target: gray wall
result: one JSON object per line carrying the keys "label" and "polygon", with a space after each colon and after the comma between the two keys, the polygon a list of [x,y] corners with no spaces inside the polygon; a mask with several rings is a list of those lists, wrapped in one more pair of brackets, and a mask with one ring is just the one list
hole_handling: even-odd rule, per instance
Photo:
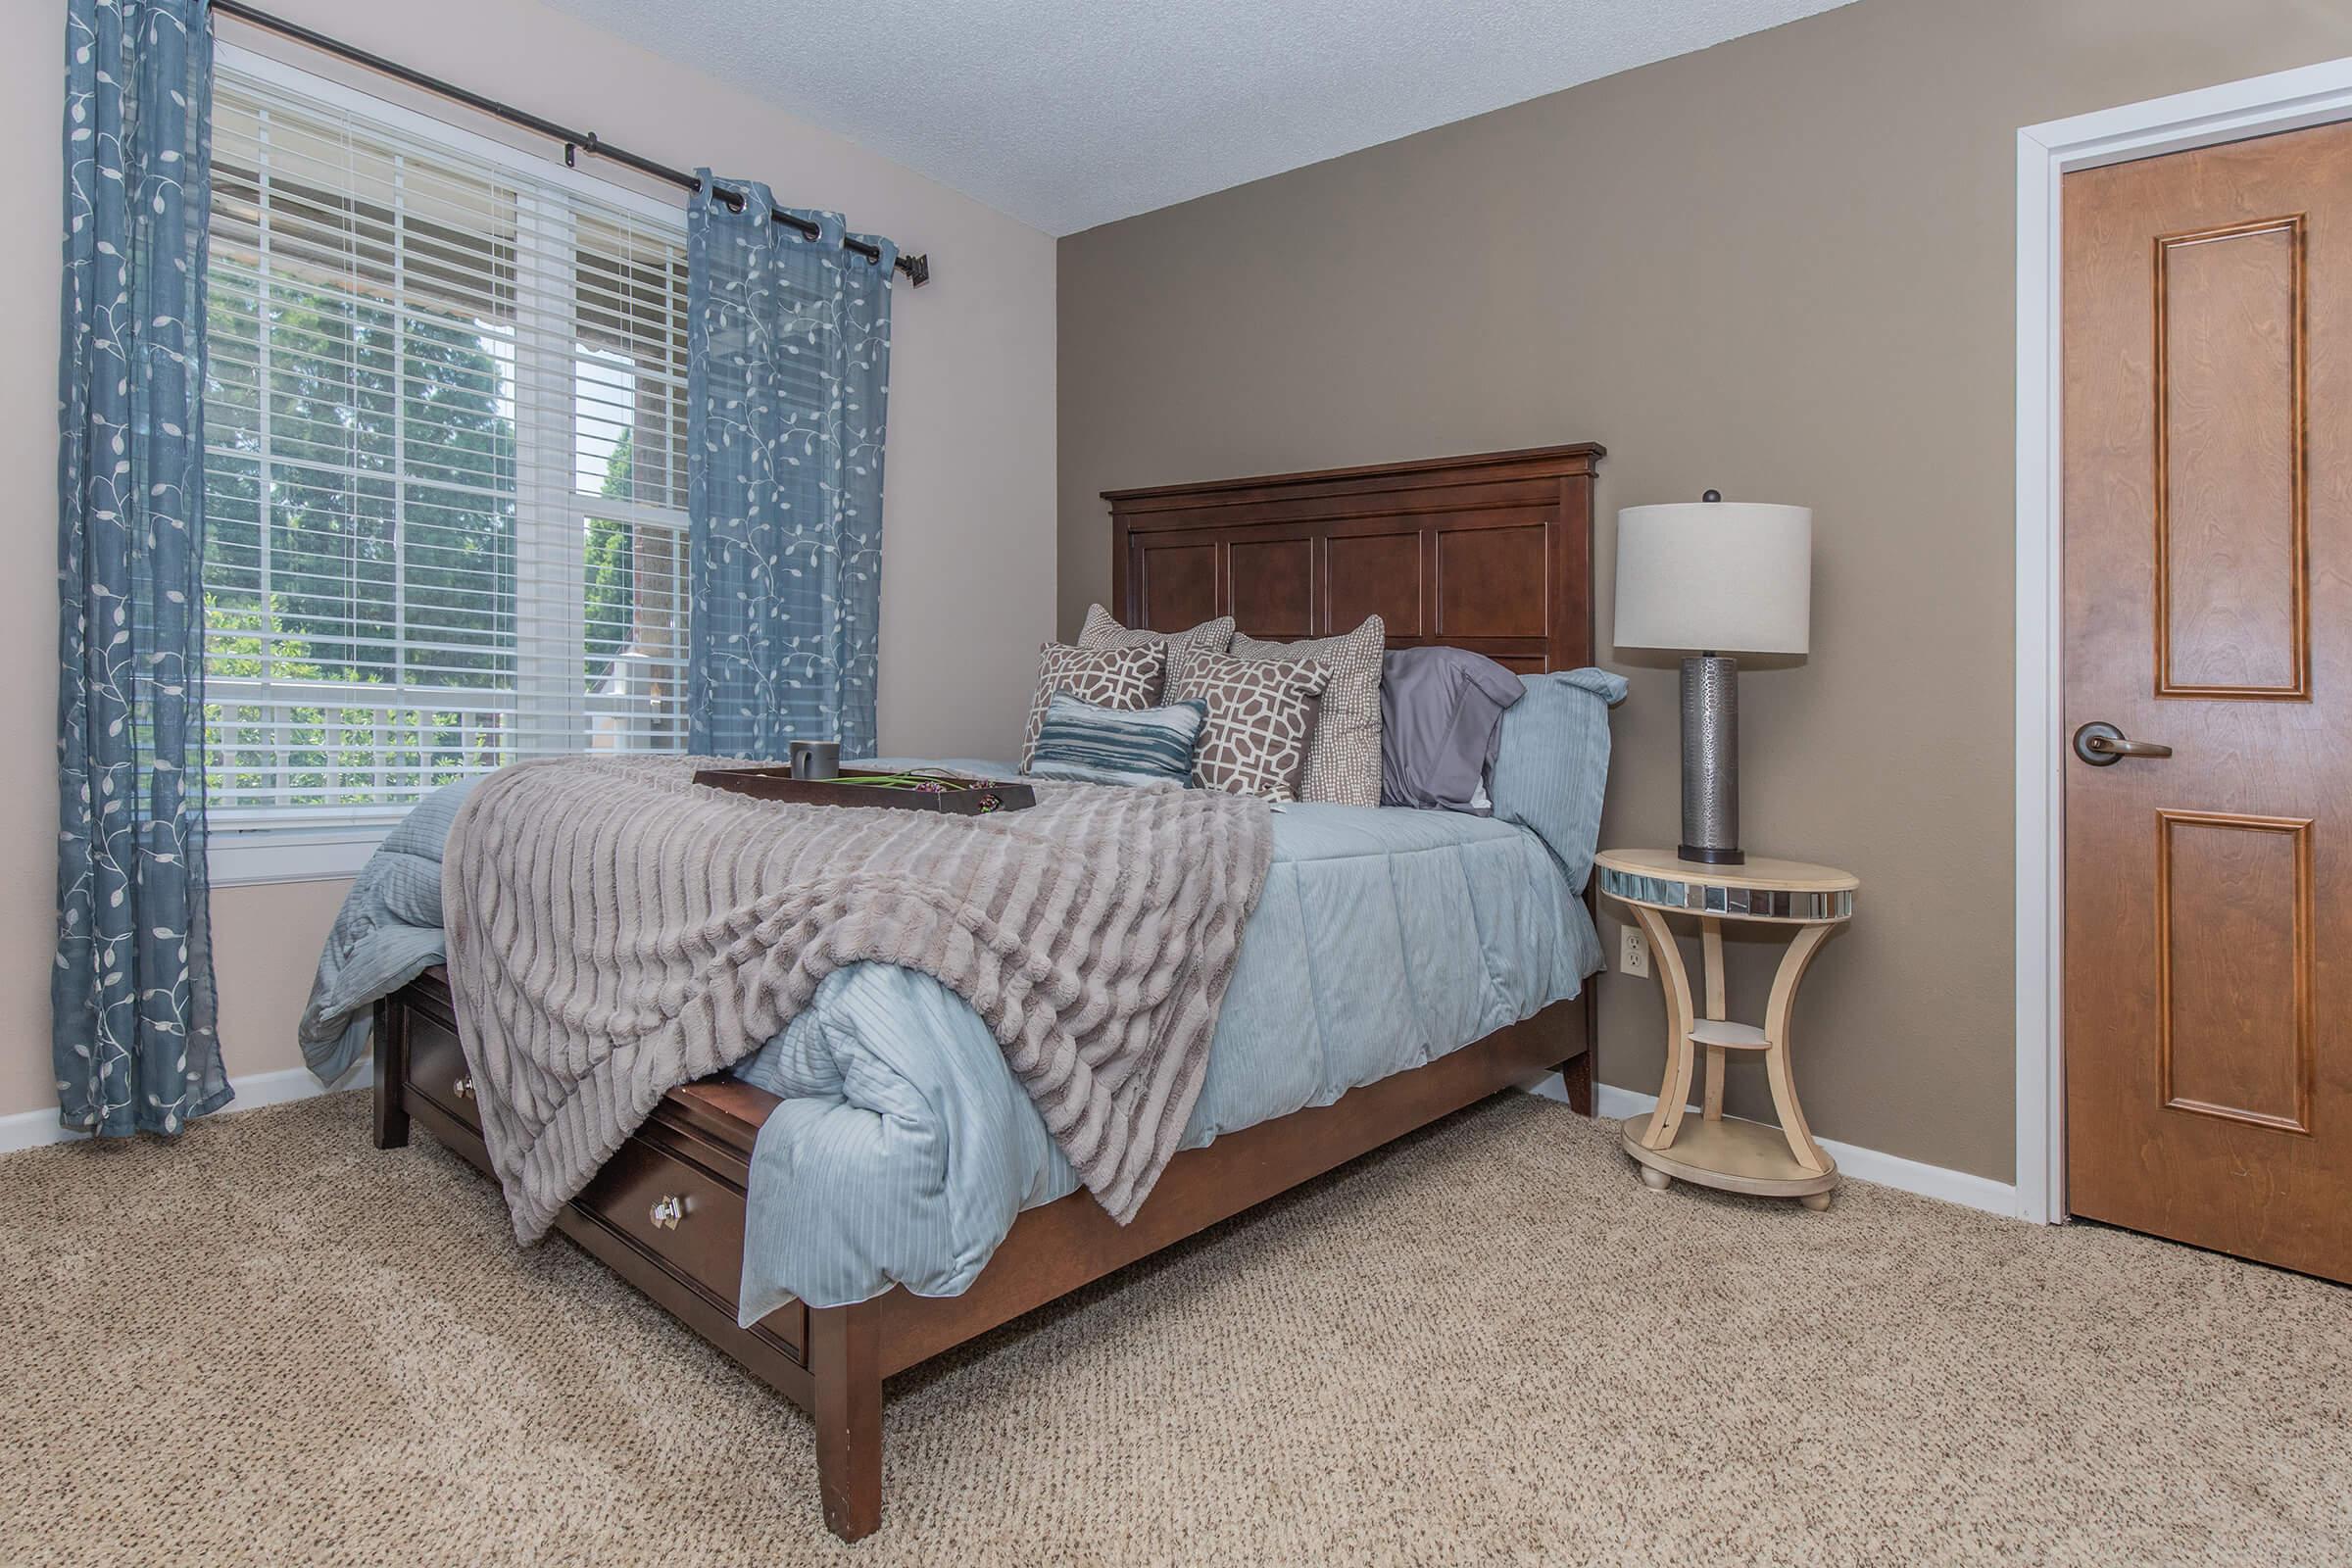
{"label": "gray wall", "polygon": [[[1059,248],[1059,621],[1065,635],[1109,584],[1103,489],[1588,439],[1605,443],[1598,560],[1605,657],[1614,510],[1721,488],[1730,497],[1810,504],[1817,525],[1813,654],[1800,666],[1751,671],[1744,680],[1743,814],[1751,850],[1850,866],[1865,882],[1856,922],[1817,961],[1798,1009],[1797,1078],[1817,1134],[2006,1181],[2012,1175],[2012,546],[2014,130],[2021,125],[2352,53],[2352,7],[2338,0],[1863,0],[1859,5],[1061,241]],[[1618,716],[1606,841],[1671,844],[1678,819],[1674,675],[1650,655],[1628,655],[1634,692]],[[1603,1079],[1654,1091],[1662,1015],[1654,982],[1601,979]],[[1758,1015],[1771,954],[1743,945],[1734,960],[1734,1014]],[[1761,1085],[1735,1069],[1734,1108],[1762,1110]]]}

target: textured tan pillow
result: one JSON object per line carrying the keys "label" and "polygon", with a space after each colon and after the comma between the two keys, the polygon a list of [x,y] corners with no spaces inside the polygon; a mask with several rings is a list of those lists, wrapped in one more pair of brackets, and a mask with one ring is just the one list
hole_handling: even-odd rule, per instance
{"label": "textured tan pillow", "polygon": [[1090,605],[1076,645],[1082,648],[1134,647],[1156,643],[1165,644],[1165,683],[1172,687],[1196,654],[1226,654],[1235,634],[1235,622],[1232,616],[1217,617],[1177,633],[1127,628],[1100,604]]}
{"label": "textured tan pillow", "polygon": [[1025,772],[1029,768],[1051,697],[1064,691],[1094,706],[1122,710],[1139,710],[1152,707],[1163,683],[1164,650],[1157,641],[1135,647],[1087,649],[1050,643],[1042,646],[1040,670],[1022,745],[1019,767]]}
{"label": "textured tan pillow", "polygon": [[1220,655],[1199,655],[1189,662],[1182,680],[1169,682],[1168,701],[1198,700],[1205,704],[1208,712],[1195,754],[1194,786],[1284,802],[1296,800],[1318,699],[1332,676],[1329,666],[1313,662],[1246,660]]}
{"label": "textured tan pillow", "polygon": [[1372,807],[1380,804],[1382,780],[1381,682],[1385,648],[1385,621],[1377,613],[1344,636],[1280,643],[1236,634],[1231,643],[1231,657],[1248,660],[1312,661],[1329,666],[1333,674],[1323,694],[1299,788],[1299,800]]}

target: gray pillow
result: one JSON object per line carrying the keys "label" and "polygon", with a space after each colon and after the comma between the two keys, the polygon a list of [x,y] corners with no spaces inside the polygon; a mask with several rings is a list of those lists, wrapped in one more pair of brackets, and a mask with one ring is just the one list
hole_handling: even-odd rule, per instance
{"label": "gray pillow", "polygon": [[1161,688],[1165,660],[1163,643],[1148,642],[1134,647],[1079,648],[1057,644],[1042,645],[1039,676],[1019,757],[1022,771],[1028,770],[1053,695],[1066,691],[1093,705],[1130,711],[1151,708]]}
{"label": "gray pillow", "polygon": [[1526,695],[1519,675],[1484,656],[1447,646],[1399,650],[1386,655],[1381,684],[1381,806],[1468,810],[1494,757],[1502,714]]}
{"label": "gray pillow", "polygon": [[1166,633],[1126,627],[1099,603],[1089,606],[1076,645],[1082,648],[1114,648],[1164,645],[1165,661],[1163,679],[1152,694],[1154,700],[1173,690],[1195,656],[1227,654],[1234,636],[1235,622],[1232,616],[1219,616],[1180,632]]}
{"label": "gray pillow", "polygon": [[1330,666],[1315,661],[1246,660],[1222,655],[1200,655],[1191,661],[1181,681],[1169,687],[1170,702],[1200,701],[1207,712],[1195,755],[1192,777],[1195,787],[1250,795],[1277,802],[1295,801],[1313,730],[1318,701],[1332,678]]}
{"label": "gray pillow", "polygon": [[1384,618],[1375,613],[1345,635],[1284,643],[1260,640],[1237,632],[1231,640],[1232,658],[1260,661],[1310,661],[1330,666],[1330,682],[1323,691],[1298,795],[1300,801],[1370,807],[1381,802],[1381,692],[1385,631]]}
{"label": "gray pillow", "polygon": [[1535,831],[1560,864],[1572,888],[1581,892],[1589,876],[1596,844],[1610,752],[1607,710],[1627,694],[1626,678],[1594,667],[1521,676],[1527,695],[1502,715],[1490,788],[1494,816]]}

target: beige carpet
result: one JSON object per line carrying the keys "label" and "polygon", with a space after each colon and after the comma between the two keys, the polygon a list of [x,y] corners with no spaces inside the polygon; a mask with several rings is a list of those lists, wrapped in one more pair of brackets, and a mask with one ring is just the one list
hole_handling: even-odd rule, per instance
{"label": "beige carpet", "polygon": [[1603,1126],[1524,1096],[1491,1102],[890,1386],[885,1528],[858,1549],[839,1546],[817,1520],[809,1424],[561,1240],[517,1253],[491,1187],[430,1143],[384,1155],[368,1149],[364,1096],[350,1095],[203,1122],[178,1147],[53,1148],[0,1157],[0,1561],[10,1564],[1054,1562],[2330,1563],[2352,1561],[2352,1292],[2115,1232],[2031,1228],[1862,1185],[1827,1213],[1640,1186]]}

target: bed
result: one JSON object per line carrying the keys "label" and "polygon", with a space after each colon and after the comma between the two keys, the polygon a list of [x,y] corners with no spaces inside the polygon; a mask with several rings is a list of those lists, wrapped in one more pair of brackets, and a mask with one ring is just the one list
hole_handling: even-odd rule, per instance
{"label": "bed", "polygon": [[[977,1267],[937,1287],[811,1292],[841,1304],[762,1299],[744,1311],[745,1259],[762,1128],[793,1108],[774,1072],[714,1077],[675,1088],[556,1220],[562,1232],[815,1419],[822,1516],[836,1535],[853,1542],[880,1525],[883,1380],[1491,1094],[1560,1072],[1573,1107],[1592,1112],[1592,988],[1572,995],[1439,1054],[1349,1087],[1300,1085],[1289,1113],[1249,1123],[1245,1099],[1208,1141],[1175,1155],[1131,1223],[1120,1227],[1086,1191],[1039,1189]],[[1575,446],[1112,493],[1113,608],[1128,625],[1173,630],[1224,613],[1260,638],[1320,637],[1382,613],[1392,648],[1440,643],[1473,650],[1523,672],[1576,668],[1592,662],[1591,497],[1600,447]],[[447,976],[434,966],[381,999],[372,1012],[377,1147],[402,1146],[417,1125],[480,1169],[491,1169]],[[1291,836],[1309,859],[1351,854],[1349,808],[1301,808]],[[1464,842],[1492,858],[1519,829],[1431,821],[1416,828],[1435,850]],[[1591,925],[1587,891],[1583,907],[1533,910],[1527,924]],[[1571,958],[1539,945],[1539,964],[1596,964],[1597,946]]]}

